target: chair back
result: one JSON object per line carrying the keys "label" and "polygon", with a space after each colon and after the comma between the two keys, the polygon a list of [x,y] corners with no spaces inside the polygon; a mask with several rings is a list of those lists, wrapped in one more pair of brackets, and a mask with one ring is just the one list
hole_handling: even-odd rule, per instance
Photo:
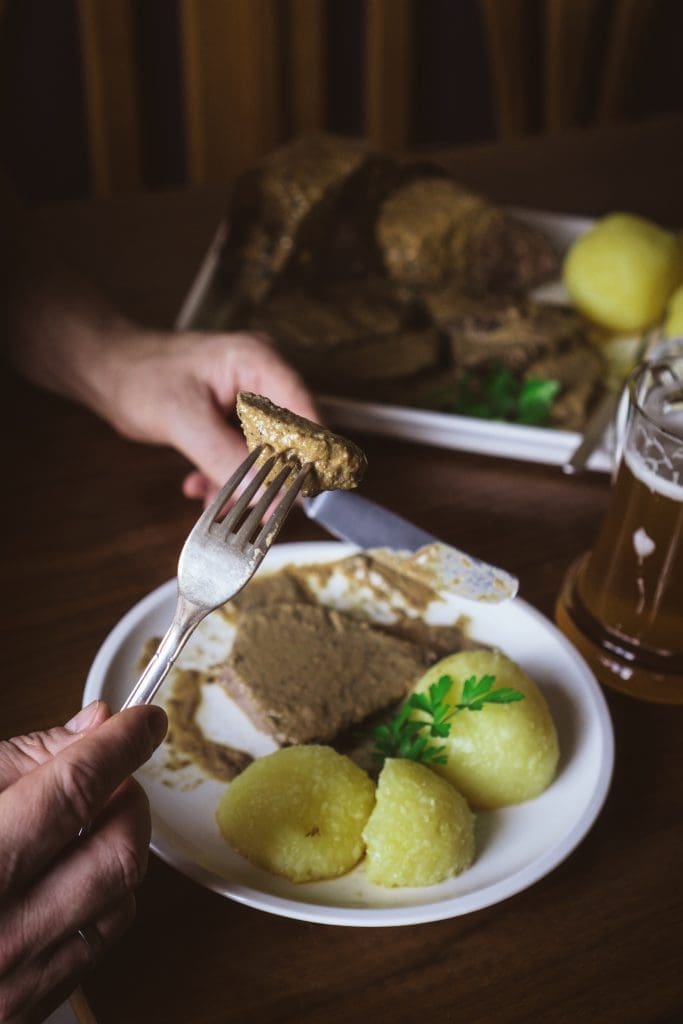
{"label": "chair back", "polygon": [[[183,102],[182,109],[188,179],[192,183],[224,183],[286,138],[326,128],[326,48],[328,44],[325,0],[179,0],[178,13]],[[83,62],[88,144],[95,193],[102,195],[143,185],[143,120],[144,56],[136,45],[136,0],[77,0]],[[403,150],[410,141],[411,26],[415,0],[366,0],[364,15],[365,133],[383,147]]]}
{"label": "chair back", "polygon": [[480,0],[487,38],[499,133],[504,139],[535,131],[546,133],[562,131],[582,123],[594,123],[614,120],[624,115],[628,81],[637,51],[647,32],[658,0],[545,0],[540,4],[533,0]]}
{"label": "chair back", "polygon": [[[147,8],[137,0],[75,0],[80,44],[89,170],[93,193],[103,196],[145,187],[151,160],[163,161],[163,147],[157,144],[159,109],[167,110],[182,153],[184,180],[192,184],[225,183],[271,149],[291,137],[330,128],[329,81],[340,21],[348,13],[358,37],[344,73],[360,98],[361,111],[352,128],[390,151],[409,149],[420,136],[420,111],[415,109],[425,57],[421,32],[426,17],[449,18],[449,4],[412,0],[182,0],[153,8],[162,14],[174,50],[170,58],[161,52],[170,42],[140,28]],[[562,131],[577,124],[621,118],[632,63],[659,0],[449,0],[466,4],[478,28],[478,40],[458,39],[452,62],[462,59],[462,47],[481,48],[481,61],[487,62],[497,133],[504,138],[527,133]],[[174,64],[178,94],[169,98],[161,85],[150,103],[152,66],[162,61]],[[454,106],[471,105],[474,97],[463,95]]]}

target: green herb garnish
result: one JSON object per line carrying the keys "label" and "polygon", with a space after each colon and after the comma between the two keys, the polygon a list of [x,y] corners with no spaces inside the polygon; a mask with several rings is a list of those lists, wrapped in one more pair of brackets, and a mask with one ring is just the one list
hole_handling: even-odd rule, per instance
{"label": "green herb garnish", "polygon": [[559,381],[550,379],[531,379],[524,381],[518,397],[517,408],[517,417],[519,422],[531,425],[543,425],[548,422],[551,409],[554,400],[560,390],[561,386]]}
{"label": "green herb garnish", "polygon": [[529,425],[544,425],[548,423],[553,402],[561,389],[561,382],[551,379],[520,379],[507,367],[496,364],[482,374],[466,372],[449,386],[432,396],[432,400],[445,411],[479,418],[517,422]]}
{"label": "green herb garnish", "polygon": [[428,734],[424,733],[428,723],[409,717],[414,710],[408,701],[386,725],[380,725],[371,731],[376,745],[372,757],[382,762],[387,758],[405,758],[428,764],[444,764],[448,761],[445,754],[446,746],[436,746],[430,743]]}
{"label": "green herb garnish", "polygon": [[[446,747],[430,743],[430,737],[446,738],[450,733],[452,718],[462,710],[481,711],[485,703],[503,704],[523,700],[525,695],[508,687],[492,689],[496,676],[486,675],[479,678],[472,676],[465,680],[460,703],[454,704],[447,703],[445,698],[453,683],[451,676],[443,675],[424,693],[414,693],[388,723],[376,727],[371,731],[375,741],[373,757],[382,762],[388,757],[409,759],[428,764],[447,764]],[[413,712],[422,712],[427,718],[413,717]]]}

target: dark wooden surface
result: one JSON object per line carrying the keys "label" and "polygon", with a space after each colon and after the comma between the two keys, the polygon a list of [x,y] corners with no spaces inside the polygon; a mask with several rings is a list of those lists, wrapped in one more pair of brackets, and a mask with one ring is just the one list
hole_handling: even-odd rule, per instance
{"label": "dark wooden surface", "polygon": [[[683,850],[683,709],[647,705],[609,694],[617,742],[614,783],[601,816],[581,846],[547,878],[497,906],[450,921],[384,930],[329,927],[291,921],[245,908],[199,887],[154,858],[139,896],[137,921],[128,935],[95,970],[84,986],[101,1024],[248,1022],[458,1021],[473,1022],[672,1022],[683,1020],[683,888],[680,881]],[[180,495],[183,460],[173,452],[127,443],[87,412],[8,378],[1,387],[5,524],[1,555],[5,634],[0,724],[4,736],[60,723],[78,706],[89,665],[105,635],[132,604],[174,573],[178,551],[198,511]],[[606,506],[609,482],[601,475],[565,478],[558,468],[481,457],[361,436],[370,464],[364,491],[429,530],[520,575],[523,596],[548,616],[568,563],[591,542]],[[462,177],[500,199],[541,208],[593,213],[624,207],[657,216],[672,225],[683,225],[683,122],[679,121],[462,151],[447,158]],[[218,191],[140,197],[46,210],[40,215],[44,228],[131,312],[152,323],[169,324],[224,207],[225,195]],[[286,528],[283,540],[323,539],[322,532],[296,512]]]}

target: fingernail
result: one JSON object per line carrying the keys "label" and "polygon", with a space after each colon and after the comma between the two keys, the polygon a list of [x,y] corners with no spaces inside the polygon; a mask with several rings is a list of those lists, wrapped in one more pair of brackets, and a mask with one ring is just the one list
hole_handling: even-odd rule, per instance
{"label": "fingernail", "polygon": [[70,732],[77,733],[85,730],[94,720],[98,712],[100,705],[100,700],[95,700],[82,709],[65,724],[65,729]]}
{"label": "fingernail", "polygon": [[168,726],[168,720],[165,711],[157,705],[149,705],[149,727],[155,747],[159,745],[165,737]]}

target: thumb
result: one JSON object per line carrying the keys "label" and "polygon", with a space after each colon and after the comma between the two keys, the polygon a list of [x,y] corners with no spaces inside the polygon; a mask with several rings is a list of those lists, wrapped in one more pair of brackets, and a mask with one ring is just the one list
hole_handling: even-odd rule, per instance
{"label": "thumb", "polygon": [[0,792],[40,765],[44,764],[84,735],[97,729],[111,715],[108,706],[104,701],[97,700],[88,705],[71,718],[65,725],[17,737],[0,743]]}
{"label": "thumb", "polygon": [[0,795],[0,860],[4,870],[0,877],[0,903],[8,892],[23,886],[72,842],[83,825],[95,819],[115,790],[150,757],[166,733],[167,719],[162,707],[151,704],[125,710],[113,716],[88,734],[73,734],[75,741],[46,762],[22,777]]}

